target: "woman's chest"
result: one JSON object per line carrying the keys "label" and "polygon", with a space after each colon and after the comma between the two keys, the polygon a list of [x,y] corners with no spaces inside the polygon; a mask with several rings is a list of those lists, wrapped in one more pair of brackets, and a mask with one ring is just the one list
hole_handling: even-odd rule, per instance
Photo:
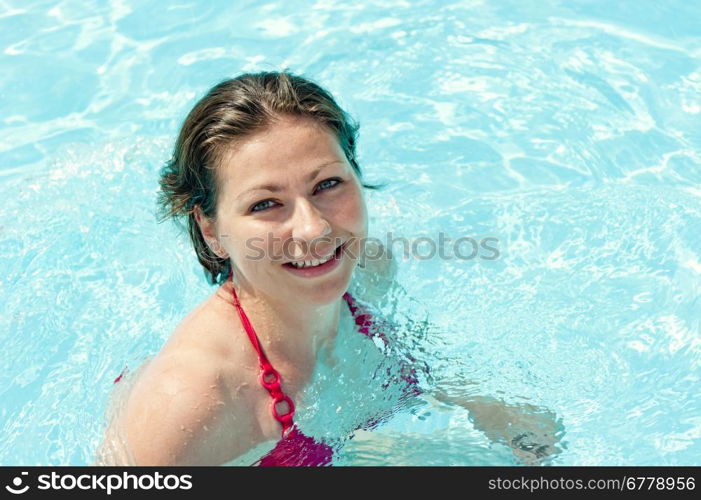
{"label": "woman's chest", "polygon": [[[361,332],[350,310],[344,308],[339,319],[339,329],[333,342],[320,347],[313,366],[302,371],[297,367],[283,363],[276,367],[282,377],[280,389],[291,398],[295,406],[294,421],[305,434],[317,438],[342,438],[395,407],[402,393],[402,385],[399,380],[397,358],[388,354],[383,337],[384,333],[373,327],[366,333]],[[248,373],[250,379],[238,394],[248,401],[260,424],[262,435],[267,439],[279,439],[283,426],[274,418],[272,409],[273,397],[261,386],[258,371]],[[278,414],[286,414],[287,406],[283,404],[277,407]]]}
{"label": "woman's chest", "polygon": [[402,393],[401,384],[396,375],[398,371],[397,360],[388,355],[378,332],[370,330],[370,336],[360,331],[349,311],[341,316],[338,335],[334,344],[319,353],[311,381],[299,395],[296,421],[305,433],[316,437],[327,438],[343,437],[384,413],[396,405]]}

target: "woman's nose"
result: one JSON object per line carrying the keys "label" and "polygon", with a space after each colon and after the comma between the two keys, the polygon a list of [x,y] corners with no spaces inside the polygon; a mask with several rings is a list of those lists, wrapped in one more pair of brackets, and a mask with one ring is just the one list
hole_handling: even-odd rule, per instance
{"label": "woman's nose", "polygon": [[[293,219],[292,236],[295,242],[303,242],[309,245],[320,238],[329,235],[332,231],[330,224],[319,210],[311,203],[307,200],[302,200],[296,203]],[[306,253],[308,249],[299,249]]]}

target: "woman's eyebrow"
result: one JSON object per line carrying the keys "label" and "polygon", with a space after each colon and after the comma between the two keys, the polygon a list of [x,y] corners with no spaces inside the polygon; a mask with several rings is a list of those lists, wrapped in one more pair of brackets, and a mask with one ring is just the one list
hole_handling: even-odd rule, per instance
{"label": "woman's eyebrow", "polygon": [[[265,190],[273,192],[277,192],[284,191],[284,187],[276,184],[261,184],[248,189],[240,194],[238,198],[242,197],[246,194],[252,191]],[[331,165],[338,163],[344,163],[339,160],[335,160],[330,162],[325,163],[317,167],[311,172],[307,178],[307,182],[314,180],[321,171],[325,168]]]}

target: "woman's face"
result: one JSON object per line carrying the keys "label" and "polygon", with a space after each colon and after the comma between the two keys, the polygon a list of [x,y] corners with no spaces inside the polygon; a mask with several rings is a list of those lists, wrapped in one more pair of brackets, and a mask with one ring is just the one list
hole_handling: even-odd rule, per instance
{"label": "woman's face", "polygon": [[[315,304],[325,304],[337,299],[346,291],[358,259],[361,246],[367,235],[367,212],[360,182],[333,133],[321,125],[307,118],[284,116],[267,128],[245,139],[225,154],[217,173],[219,188],[216,217],[209,229],[231,260],[238,282],[276,299],[299,301]],[[300,269],[291,264],[324,259],[332,257],[327,263]]]}

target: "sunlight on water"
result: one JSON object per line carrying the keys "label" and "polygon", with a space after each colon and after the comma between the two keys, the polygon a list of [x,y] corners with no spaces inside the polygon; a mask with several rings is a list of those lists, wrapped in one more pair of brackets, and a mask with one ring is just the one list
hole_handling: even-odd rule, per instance
{"label": "sunlight on water", "polygon": [[[367,306],[395,322],[394,357],[419,360],[422,389],[439,388],[453,396],[481,394],[550,409],[564,424],[563,451],[551,463],[571,465],[680,465],[697,463],[701,452],[701,321],[698,314],[701,291],[701,41],[698,30],[699,7],[689,2],[644,3],[633,18],[617,4],[583,1],[574,7],[551,0],[528,8],[518,2],[397,2],[381,5],[289,2],[276,4],[205,2],[71,2],[11,2],[0,17],[2,130],[0,137],[0,256],[2,264],[0,334],[3,352],[0,464],[88,464],[106,426],[104,416],[113,379],[126,365],[133,369],[156,352],[183,316],[210,293],[187,240],[168,224],[158,225],[154,216],[158,170],[168,157],[180,120],[209,86],[237,72],[289,68],[324,83],[361,123],[360,160],[369,182],[388,182],[385,190],[368,194],[372,235],[392,245],[392,239],[447,238],[445,258],[404,259],[401,240],[392,249],[398,262],[398,286],[387,300]],[[431,399],[400,401],[400,389],[379,390],[396,368],[370,340],[354,332],[350,322],[334,354],[356,377],[321,363],[300,407],[299,421],[308,434],[338,442],[336,464],[480,465],[517,463],[511,451],[476,429],[464,408]],[[496,238],[497,259],[482,251],[471,260],[456,257],[455,240]],[[380,426],[348,432],[375,413],[387,412]]]}

